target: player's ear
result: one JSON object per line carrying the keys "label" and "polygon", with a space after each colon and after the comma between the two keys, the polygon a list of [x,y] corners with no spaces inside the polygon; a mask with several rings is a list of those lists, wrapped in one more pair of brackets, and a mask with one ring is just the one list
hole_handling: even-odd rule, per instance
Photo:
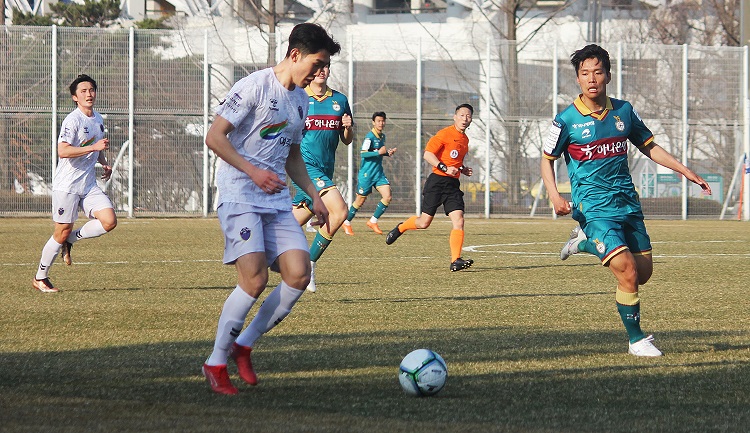
{"label": "player's ear", "polygon": [[607,75],[606,83],[604,84],[609,84],[611,80],[612,76],[611,77],[611,73],[608,72]]}

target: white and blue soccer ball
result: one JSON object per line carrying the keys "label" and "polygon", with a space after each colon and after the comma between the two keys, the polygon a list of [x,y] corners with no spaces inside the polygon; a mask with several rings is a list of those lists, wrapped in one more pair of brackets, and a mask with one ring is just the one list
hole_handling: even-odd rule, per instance
{"label": "white and blue soccer ball", "polygon": [[404,391],[408,394],[414,396],[429,396],[437,394],[445,385],[447,377],[447,367],[443,358],[437,353],[428,349],[418,349],[411,352],[405,356],[400,365],[399,380]]}

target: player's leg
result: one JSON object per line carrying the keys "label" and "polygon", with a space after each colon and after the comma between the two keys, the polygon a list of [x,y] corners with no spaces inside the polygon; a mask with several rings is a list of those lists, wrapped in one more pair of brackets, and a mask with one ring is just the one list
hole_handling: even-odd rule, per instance
{"label": "player's leg", "polygon": [[384,214],[388,207],[392,198],[390,184],[386,183],[387,184],[378,185],[376,188],[381,195],[381,199],[378,203],[374,212],[367,225],[371,229],[378,234],[383,234],[382,230],[378,227],[378,219]]}
{"label": "player's leg", "polygon": [[302,295],[309,282],[310,274],[310,260],[306,240],[299,228],[294,226],[291,218],[280,212],[277,217],[269,226],[270,230],[266,234],[266,244],[269,258],[278,264],[282,279],[281,283],[267,296],[252,321],[237,339],[233,347],[232,356],[237,363],[239,372],[244,381],[252,385],[257,384],[257,377],[252,367],[250,353],[257,339],[280,323],[291,311],[295,304]]}
{"label": "player's leg", "polygon": [[358,178],[357,192],[355,200],[351,205],[348,211],[348,214],[344,223],[345,232],[350,235],[354,234],[351,226],[351,222],[360,208],[364,205],[374,186],[374,182],[368,175],[368,173],[360,171]]}
{"label": "player's leg", "polygon": [[[630,250],[628,241],[631,237],[626,234],[627,226],[619,222],[597,220],[588,222],[585,228],[595,252],[601,259],[603,265],[608,267],[617,280],[616,297],[616,307],[629,337],[629,353],[638,356],[659,356],[663,354],[652,344],[653,338],[645,335],[640,326],[640,300],[638,292],[639,286],[639,262],[645,259],[636,259],[634,255]],[[639,244],[645,247],[646,252],[650,252],[650,243]],[[637,253],[640,257],[650,258],[650,254]],[[636,248],[641,248],[636,244],[632,245]],[[647,272],[648,264],[643,271]]]}
{"label": "player's leg", "polygon": [[43,247],[37,272],[32,282],[34,288],[44,293],[54,293],[60,291],[49,281],[49,271],[67,238],[72,231],[76,218],[77,220],[79,205],[79,199],[78,195],[57,191],[53,191],[52,197],[53,219],[55,224],[53,233]]}
{"label": "player's leg", "polygon": [[405,221],[399,224],[386,235],[386,244],[390,245],[396,241],[403,233],[409,230],[425,229],[429,227],[439,206],[444,203],[443,181],[439,179],[444,177],[433,174],[430,174],[423,187],[422,206],[422,214],[418,216],[412,216]]}
{"label": "player's leg", "polygon": [[64,261],[67,265],[71,265],[72,261],[71,250],[74,243],[80,240],[98,237],[113,230],[117,224],[117,218],[110,200],[98,187],[95,187],[82,199],[81,204],[85,214],[91,219],[78,229],[72,231],[66,239],[62,246],[61,255]]}
{"label": "player's leg", "polygon": [[310,281],[306,289],[312,292],[316,292],[315,273],[316,263],[331,243],[336,232],[341,226],[346,218],[347,212],[346,203],[335,185],[320,191],[321,198],[329,211],[329,227],[323,226],[319,228],[310,246],[309,252],[311,263],[311,268]]}
{"label": "player's leg", "polygon": [[452,228],[450,233],[449,242],[451,257],[450,270],[454,272],[467,269],[473,265],[473,259],[465,259],[461,257],[461,253],[464,241],[464,204],[461,190],[456,191],[447,198],[444,206],[446,212],[452,223]]}
{"label": "player's leg", "polygon": [[225,394],[237,394],[237,390],[230,382],[226,365],[230,350],[235,340],[242,330],[246,317],[265,287],[268,280],[267,260],[265,250],[263,223],[261,216],[247,211],[247,206],[231,203],[225,203],[220,206],[217,213],[225,237],[224,264],[235,264],[238,276],[238,284],[225,302],[218,321],[216,337],[213,350],[203,367],[203,372],[215,392]]}

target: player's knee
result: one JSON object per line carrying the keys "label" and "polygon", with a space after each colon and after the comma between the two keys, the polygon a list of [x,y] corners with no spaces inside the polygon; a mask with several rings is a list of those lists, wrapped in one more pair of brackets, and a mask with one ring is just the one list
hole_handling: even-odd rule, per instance
{"label": "player's knee", "polygon": [[102,225],[103,228],[108,232],[112,231],[117,225],[117,220],[115,216],[112,220],[101,221]]}

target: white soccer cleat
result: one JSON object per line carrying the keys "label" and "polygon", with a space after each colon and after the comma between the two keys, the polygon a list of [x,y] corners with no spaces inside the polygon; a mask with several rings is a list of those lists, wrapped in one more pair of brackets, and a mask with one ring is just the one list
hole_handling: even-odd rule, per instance
{"label": "white soccer cleat", "polygon": [[656,357],[664,355],[660,350],[656,348],[653,344],[654,337],[650,335],[634,343],[630,343],[628,352],[634,356],[645,357]]}
{"label": "white soccer cleat", "polygon": [[316,263],[311,261],[311,270],[310,281],[306,289],[311,292],[316,292],[315,275],[315,269]]}
{"label": "white soccer cleat", "polygon": [[584,232],[580,227],[581,226],[577,226],[571,231],[570,238],[568,241],[563,247],[560,253],[560,259],[565,260],[570,257],[570,256],[579,252],[578,246],[582,241],[587,239],[587,238]]}
{"label": "white soccer cleat", "polygon": [[308,221],[306,225],[306,231],[312,233],[314,233],[318,231],[315,227],[310,224],[310,221]]}

